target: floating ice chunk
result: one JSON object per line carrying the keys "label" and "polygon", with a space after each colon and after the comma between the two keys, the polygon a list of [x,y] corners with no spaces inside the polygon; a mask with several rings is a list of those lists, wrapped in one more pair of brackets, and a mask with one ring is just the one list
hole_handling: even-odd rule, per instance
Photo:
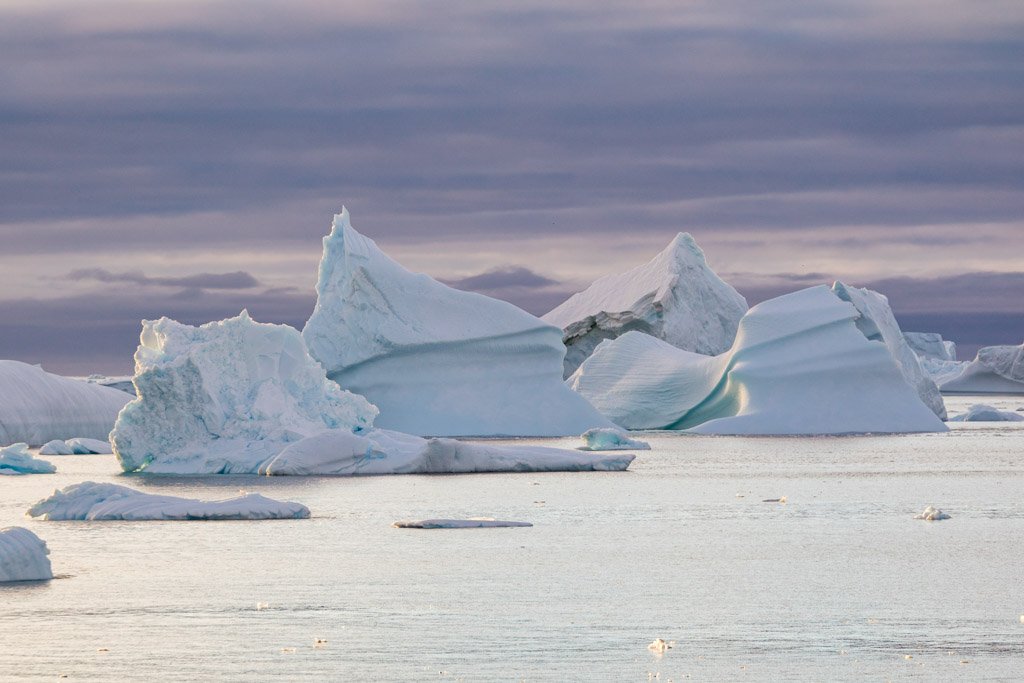
{"label": "floating ice chunk", "polygon": [[48,557],[49,551],[45,543],[31,531],[22,527],[7,527],[0,530],[0,582],[33,581],[53,579],[51,564]]}
{"label": "floating ice chunk", "polygon": [[956,361],[956,346],[954,342],[943,340],[939,333],[903,332],[904,339],[914,352],[921,358],[946,361]]}
{"label": "floating ice chunk", "polygon": [[29,453],[27,443],[17,443],[0,449],[0,475],[46,474],[56,472],[56,467],[47,461],[35,458]]}
{"label": "floating ice chunk", "polygon": [[262,475],[331,475],[428,474],[490,472],[578,471],[589,470],[610,471],[627,469],[634,455],[595,456],[567,450],[543,447],[497,446],[440,438],[427,439],[388,430],[373,429],[359,435],[337,430],[326,431],[290,445],[258,469]]}
{"label": "floating ice chunk", "polygon": [[599,428],[586,431],[581,436],[584,442],[584,446],[579,447],[579,450],[596,451],[619,450],[650,450],[650,445],[646,442],[630,438],[623,430],[610,428]]}
{"label": "floating ice chunk", "polygon": [[327,429],[349,431],[370,428],[377,409],[362,397],[343,390],[327,379],[322,368],[308,355],[299,332],[288,326],[256,323],[244,312],[237,317],[192,328],[169,319],[144,321],[140,345],[135,355],[138,398],[127,405],[119,416],[110,438],[123,470],[160,473],[252,473],[289,444]]}
{"label": "floating ice chunk", "polygon": [[752,307],[740,323],[736,340],[729,352],[713,357],[683,351],[651,336],[634,331],[600,345],[568,382],[616,424],[628,429],[682,429],[704,434],[837,434],[879,432],[940,432],[948,429],[905,380],[886,345],[868,339],[855,325],[862,317],[852,305],[836,297],[828,287],[818,286],[779,297]]}
{"label": "floating ice chunk", "polygon": [[455,290],[427,276],[411,273],[383,253],[376,244],[353,229],[346,209],[334,219],[331,234],[324,239],[324,250],[319,272],[316,306],[302,333],[311,354],[326,368],[329,377],[345,388],[367,397],[380,409],[377,426],[420,435],[441,436],[568,436],[590,428],[613,426],[579,395],[563,386],[562,362],[565,354],[561,330],[508,303],[474,293]]}
{"label": "floating ice chunk", "polygon": [[907,342],[884,295],[871,290],[848,286],[838,281],[833,284],[832,290],[840,299],[850,302],[861,315],[856,321],[857,326],[869,340],[880,341],[885,344],[908,384],[917,392],[923,402],[941,419],[946,419],[945,405],[937,385],[931,377],[921,366],[919,358]]}
{"label": "floating ice chunk", "polygon": [[120,410],[131,398],[125,393],[106,387],[48,373],[40,367],[10,360],[0,360],[0,443],[24,442],[32,446],[39,446],[51,440],[79,436],[98,439],[107,437]]}
{"label": "floating ice chunk", "polygon": [[563,373],[567,378],[594,350],[601,341],[615,338],[631,330],[648,333],[681,349],[708,355],[720,354],[731,346],[740,320],[748,308],[746,300],[731,286],[719,278],[707,264],[704,253],[688,233],[679,233],[665,249],[649,262],[625,272],[600,278],[584,291],[576,294],[544,316],[543,320],[562,328],[567,351]]}
{"label": "floating ice chunk", "polygon": [[662,655],[674,646],[674,642],[670,643],[661,638],[657,638],[646,647],[656,654]]}
{"label": "floating ice chunk", "polygon": [[392,524],[394,528],[440,529],[475,528],[510,527],[533,527],[530,522],[496,520],[492,518],[470,518],[468,519],[435,519],[397,521]]}
{"label": "floating ice chunk", "polygon": [[997,393],[1024,394],[1024,344],[1017,346],[993,346],[981,348],[974,360],[964,366],[960,374],[943,382],[941,386],[943,392],[954,393]]}
{"label": "floating ice chunk", "polygon": [[1024,415],[1011,411],[1002,411],[992,406],[981,404],[975,404],[970,406],[966,413],[954,417],[949,421],[962,422],[1015,422],[1024,421]]}
{"label": "floating ice chunk", "polygon": [[53,521],[70,520],[104,521],[115,520],[139,521],[150,520],[237,520],[302,519],[310,517],[310,509],[298,503],[277,501],[255,493],[244,494],[227,500],[207,501],[163,495],[148,494],[125,486],[106,483],[82,482],[54,492],[51,496],[38,502],[29,509],[27,515]]}
{"label": "floating ice chunk", "polygon": [[950,519],[949,515],[938,509],[931,506],[928,506],[919,514],[914,517],[914,519],[934,521]]}
{"label": "floating ice chunk", "polygon": [[72,449],[74,454],[111,454],[113,451],[110,442],[106,440],[91,439],[79,437],[67,440],[67,445]]}
{"label": "floating ice chunk", "polygon": [[39,451],[39,455],[70,455],[74,454],[74,449],[63,440],[56,439],[48,442],[41,447]]}

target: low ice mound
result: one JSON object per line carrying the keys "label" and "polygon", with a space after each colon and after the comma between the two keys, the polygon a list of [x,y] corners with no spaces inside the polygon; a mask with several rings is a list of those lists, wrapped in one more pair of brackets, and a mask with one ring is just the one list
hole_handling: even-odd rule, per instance
{"label": "low ice mound", "polygon": [[443,474],[485,472],[616,471],[626,470],[635,456],[592,456],[573,451],[545,447],[495,446],[443,438],[426,439],[393,431],[375,429],[359,435],[338,430],[326,431],[290,445],[259,469],[260,473],[272,476],[321,475],[345,476],[395,474]]}
{"label": "low ice mound", "polygon": [[47,461],[35,458],[29,453],[27,443],[17,443],[0,449],[0,475],[48,474],[56,472],[56,467]]}
{"label": "low ice mound", "polygon": [[939,333],[903,332],[904,339],[913,351],[921,358],[945,361],[953,361],[957,360],[956,347],[954,341],[945,341]]}
{"label": "low ice mound", "polygon": [[433,529],[489,528],[506,527],[533,527],[532,523],[517,521],[510,521],[496,520],[492,518],[470,518],[468,519],[436,519],[396,521],[391,526],[399,528]]}
{"label": "low ice mound", "polygon": [[565,353],[560,330],[508,303],[474,293],[455,290],[427,276],[411,273],[380,251],[376,244],[353,229],[344,208],[326,238],[318,276],[316,306],[302,333],[310,352],[340,386],[365,396],[380,409],[377,426],[420,435],[441,436],[564,436],[611,424],[578,395],[572,393],[562,384],[562,363]]}
{"label": "low ice mound", "polygon": [[818,286],[779,297],[752,307],[740,323],[736,341],[728,352],[712,357],[683,351],[642,332],[629,332],[615,340],[603,342],[569,380],[570,386],[581,393],[609,418],[626,429],[676,429],[708,434],[818,434],[938,432],[948,429],[904,379],[885,344],[868,339],[855,325],[861,316],[852,305],[837,298],[827,286]]}
{"label": "low ice mound", "polygon": [[311,515],[306,506],[293,502],[282,502],[252,493],[225,500],[207,501],[163,495],[147,494],[125,486],[106,483],[82,482],[54,492],[51,496],[38,502],[29,509],[28,515],[50,521],[83,520],[90,521],[215,520],[305,519]]}
{"label": "low ice mound", "polygon": [[49,551],[45,543],[31,531],[22,527],[7,527],[0,530],[0,583],[7,582],[48,580],[53,578],[51,564],[48,557]]}
{"label": "low ice mound", "polygon": [[740,320],[748,308],[746,300],[708,266],[704,253],[688,233],[679,233],[667,247],[648,263],[619,274],[605,276],[543,316],[543,320],[561,328],[567,352],[564,364],[564,376],[568,377],[594,350],[601,341],[615,338],[631,330],[647,333],[682,349],[708,355],[720,354],[731,346]]}
{"label": "low ice mound", "polygon": [[931,506],[928,506],[919,514],[913,518],[916,519],[930,521],[946,520],[951,518],[951,516],[938,509]]}
{"label": "low ice mound", "polygon": [[608,428],[588,430],[581,435],[585,445],[578,447],[579,450],[596,451],[621,450],[650,450],[650,445],[643,441],[631,439],[623,430]]}
{"label": "low ice mound", "polygon": [[140,345],[135,355],[136,369],[134,381],[140,395],[122,410],[110,438],[123,470],[186,474],[251,473],[290,444],[329,428],[349,431],[370,428],[377,410],[362,397],[343,390],[327,379],[322,368],[308,355],[299,332],[288,326],[256,323],[244,312],[237,317],[192,328],[164,317],[157,321],[144,321]]}
{"label": "low ice mound", "polygon": [[1010,411],[1001,411],[994,407],[983,404],[975,404],[969,407],[966,413],[951,418],[951,421],[962,422],[1020,422],[1024,421],[1024,414]]}
{"label": "low ice mound", "polygon": [[121,408],[131,399],[125,393],[106,387],[48,373],[40,367],[10,360],[0,360],[0,443],[24,442],[32,446],[39,446],[53,439],[63,439],[74,436],[102,439],[107,437]]}
{"label": "low ice mound", "polygon": [[851,287],[837,281],[831,289],[839,298],[852,304],[861,315],[856,321],[857,326],[868,339],[883,342],[888,349],[906,381],[918,394],[923,402],[941,419],[946,419],[945,405],[938,387],[927,372],[922,368],[917,355],[906,341],[885,296],[872,290]]}
{"label": "low ice mound", "polygon": [[111,454],[113,451],[109,441],[81,438],[75,438],[64,441],[58,440],[50,441],[43,445],[39,451],[41,455],[74,455],[97,454]]}
{"label": "low ice mound", "polygon": [[941,387],[944,393],[1001,393],[1024,394],[1024,344],[1017,346],[995,346],[985,347],[979,350],[975,359],[966,365],[959,375],[942,383]]}

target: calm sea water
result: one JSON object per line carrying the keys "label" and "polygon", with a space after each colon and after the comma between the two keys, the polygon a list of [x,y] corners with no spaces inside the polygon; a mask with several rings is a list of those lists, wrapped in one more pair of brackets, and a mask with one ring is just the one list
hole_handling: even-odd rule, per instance
{"label": "calm sea water", "polygon": [[[949,435],[830,438],[741,438],[648,434],[653,450],[641,453],[628,473],[537,474],[268,479],[255,477],[153,478],[119,476],[113,456],[54,456],[58,474],[0,478],[0,525],[25,525],[47,540],[58,580],[0,587],[0,680],[142,680],[661,680],[1021,680],[1024,666],[1024,424],[958,424]],[[307,504],[315,518],[300,521],[87,523],[27,521],[24,510],[53,489],[84,480],[114,481],[161,493],[206,498],[228,497],[243,489]],[[422,531],[390,528],[395,519],[481,515],[533,522],[533,528]],[[930,523],[912,519],[929,503],[944,509],[953,519]],[[676,642],[661,658],[646,649],[654,637]],[[1024,397],[987,399],[1005,409],[1024,407]],[[976,399],[957,396],[946,401],[955,415]],[[545,444],[575,446],[576,439],[548,440]],[[784,495],[786,504],[761,502]]]}

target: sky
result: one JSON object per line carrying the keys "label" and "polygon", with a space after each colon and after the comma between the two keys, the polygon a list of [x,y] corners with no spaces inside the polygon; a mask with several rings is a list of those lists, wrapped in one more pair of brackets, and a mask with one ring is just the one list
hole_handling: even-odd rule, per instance
{"label": "sky", "polygon": [[0,0],[0,355],[68,374],[130,374],[141,321],[166,315],[194,325],[236,314],[245,306],[257,320],[302,325],[312,309],[317,262],[333,214],[347,205],[355,227],[410,269],[544,313],[596,278],[647,261],[681,231],[693,233],[715,270],[753,302],[835,278],[887,294],[904,329],[942,332],[969,357],[979,345],[1024,341],[1024,4],[1018,0],[696,1],[349,2]]}

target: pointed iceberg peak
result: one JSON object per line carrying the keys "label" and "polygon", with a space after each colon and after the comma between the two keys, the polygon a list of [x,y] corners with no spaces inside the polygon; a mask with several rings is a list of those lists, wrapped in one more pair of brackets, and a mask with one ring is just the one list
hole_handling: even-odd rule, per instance
{"label": "pointed iceberg peak", "polygon": [[684,350],[710,355],[722,353],[732,345],[739,321],[748,308],[746,300],[709,267],[704,253],[690,233],[679,232],[668,246],[647,263],[625,272],[603,277],[544,316],[543,320],[563,328],[563,340],[567,348],[564,372],[567,377],[589,356],[601,341],[615,338],[631,330],[645,332]]}

